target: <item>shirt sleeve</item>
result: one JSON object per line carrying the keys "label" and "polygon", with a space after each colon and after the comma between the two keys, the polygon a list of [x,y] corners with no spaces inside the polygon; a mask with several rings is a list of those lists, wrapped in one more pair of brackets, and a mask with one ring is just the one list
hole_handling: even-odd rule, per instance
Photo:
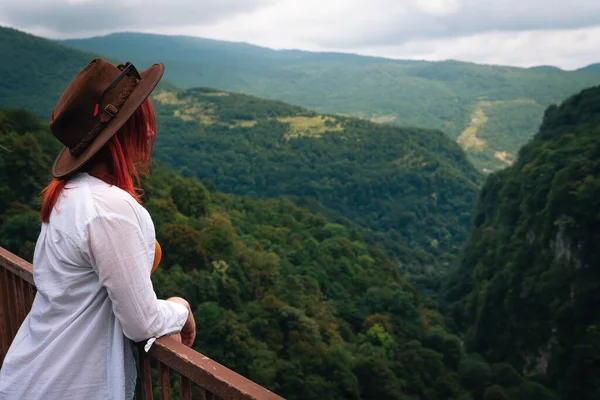
{"label": "shirt sleeve", "polygon": [[86,226],[92,267],[99,276],[100,284],[107,290],[115,316],[121,325],[125,336],[136,342],[181,332],[188,316],[188,309],[181,304],[157,299],[150,277],[150,250],[138,224],[126,218],[117,215],[96,217]]}

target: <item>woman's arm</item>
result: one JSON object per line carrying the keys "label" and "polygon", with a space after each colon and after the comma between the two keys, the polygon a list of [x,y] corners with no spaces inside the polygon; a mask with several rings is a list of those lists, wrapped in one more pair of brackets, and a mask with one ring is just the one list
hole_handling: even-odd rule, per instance
{"label": "woman's arm", "polygon": [[115,315],[122,327],[125,336],[136,342],[180,332],[191,314],[187,307],[180,302],[161,300],[157,299],[150,278],[150,251],[140,227],[133,218],[114,214],[112,215],[95,217],[88,225],[87,234],[92,267],[98,275],[102,286],[106,288]]}
{"label": "woman's arm", "polygon": [[191,347],[194,342],[196,334],[196,327],[195,322],[191,308],[188,302],[184,299],[180,297],[173,297],[166,300],[176,302],[182,304],[187,307],[189,314],[186,322],[177,338],[179,342],[181,342],[185,345]]}

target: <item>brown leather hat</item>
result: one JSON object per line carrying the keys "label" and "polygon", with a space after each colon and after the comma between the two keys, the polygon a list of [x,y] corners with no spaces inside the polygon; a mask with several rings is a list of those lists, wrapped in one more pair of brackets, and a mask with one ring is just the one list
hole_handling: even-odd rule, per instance
{"label": "brown leather hat", "polygon": [[164,64],[157,63],[140,73],[131,63],[122,64],[117,67],[99,58],[93,60],[73,79],[59,99],[50,119],[50,130],[65,147],[55,159],[52,169],[53,176],[57,178],[64,177],[78,170],[95,154],[100,150],[139,107],[154,89],[164,74]]}

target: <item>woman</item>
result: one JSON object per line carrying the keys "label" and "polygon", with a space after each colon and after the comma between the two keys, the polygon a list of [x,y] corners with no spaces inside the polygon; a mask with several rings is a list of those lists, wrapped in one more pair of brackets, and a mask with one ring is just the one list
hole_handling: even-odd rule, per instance
{"label": "woman", "polygon": [[146,350],[158,336],[172,335],[190,347],[195,339],[195,324],[189,304],[182,298],[157,299],[150,278],[156,247],[154,227],[149,214],[139,203],[140,195],[133,184],[147,169],[154,143],[155,127],[154,111],[148,97],[165,72],[163,64],[155,64],[140,74],[131,63],[116,67],[100,59],[94,59],[74,78],[59,100],[50,120],[50,130],[65,146],[54,162],[52,173],[54,178],[44,191],[41,213],[42,227],[35,249],[33,261],[34,280],[38,290],[30,312],[20,328],[7,354],[0,372],[0,399],[20,400],[87,399],[132,399],[136,377],[132,343],[148,340]]}

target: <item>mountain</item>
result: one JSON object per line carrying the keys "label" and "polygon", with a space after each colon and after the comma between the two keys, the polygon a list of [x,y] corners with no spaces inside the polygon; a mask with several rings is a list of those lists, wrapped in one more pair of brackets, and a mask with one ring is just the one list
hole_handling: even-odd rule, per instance
{"label": "mountain", "polygon": [[[90,52],[77,50],[49,40],[35,36],[10,28],[0,27],[0,107],[23,108],[33,111],[36,115],[44,119],[48,119],[61,94],[74,76],[94,58],[99,56]],[[163,87],[173,88],[168,82],[162,82]],[[115,60],[109,57],[103,57],[116,64]]]}
{"label": "mountain", "polygon": [[539,65],[537,66],[536,66],[528,68],[529,70],[544,71],[548,72],[551,71],[561,71],[561,69],[555,66],[549,65]]}
{"label": "mountain", "polygon": [[595,63],[597,64],[591,64],[585,67],[579,69],[578,71],[587,71],[600,72],[600,63]]}
{"label": "mountain", "polygon": [[459,268],[448,281],[446,292],[447,309],[463,332],[468,349],[479,353],[492,362],[509,362],[518,370],[557,390],[563,400],[600,398],[600,368],[600,318],[597,309],[600,304],[600,258],[598,249],[600,234],[600,86],[582,91],[559,105],[548,108],[539,131],[530,143],[523,147],[515,164],[488,177],[480,195],[474,215],[474,223]]}
{"label": "mountain", "polygon": [[166,77],[181,88],[208,87],[244,93],[304,106],[321,112],[349,115],[402,126],[416,126],[442,130],[463,147],[479,170],[493,170],[505,167],[513,162],[518,151],[537,131],[546,107],[600,81],[600,72],[591,70],[570,72],[552,68],[537,68],[529,69],[484,65],[452,61],[436,62],[394,60],[345,54],[296,51],[277,51],[241,43],[232,43],[191,37],[130,33],[119,33],[101,37],[63,41],[67,45],[147,65],[158,60],[166,63]]}
{"label": "mountain", "polygon": [[155,154],[156,158],[186,175],[209,179],[221,191],[252,197],[294,196],[302,201],[315,200],[346,218],[375,231],[368,241],[378,243],[407,269],[448,264],[465,240],[481,176],[466,159],[460,147],[439,131],[377,124],[360,119],[320,114],[295,106],[245,95],[198,88],[180,92],[158,91],[152,96],[156,109],[159,130]]}
{"label": "mountain", "polygon": [[63,45],[9,28],[0,27],[0,52],[1,56],[0,66],[0,107],[26,108],[33,111],[41,117],[47,118],[65,88],[75,74],[85,66],[95,56],[90,53],[72,49]]}

